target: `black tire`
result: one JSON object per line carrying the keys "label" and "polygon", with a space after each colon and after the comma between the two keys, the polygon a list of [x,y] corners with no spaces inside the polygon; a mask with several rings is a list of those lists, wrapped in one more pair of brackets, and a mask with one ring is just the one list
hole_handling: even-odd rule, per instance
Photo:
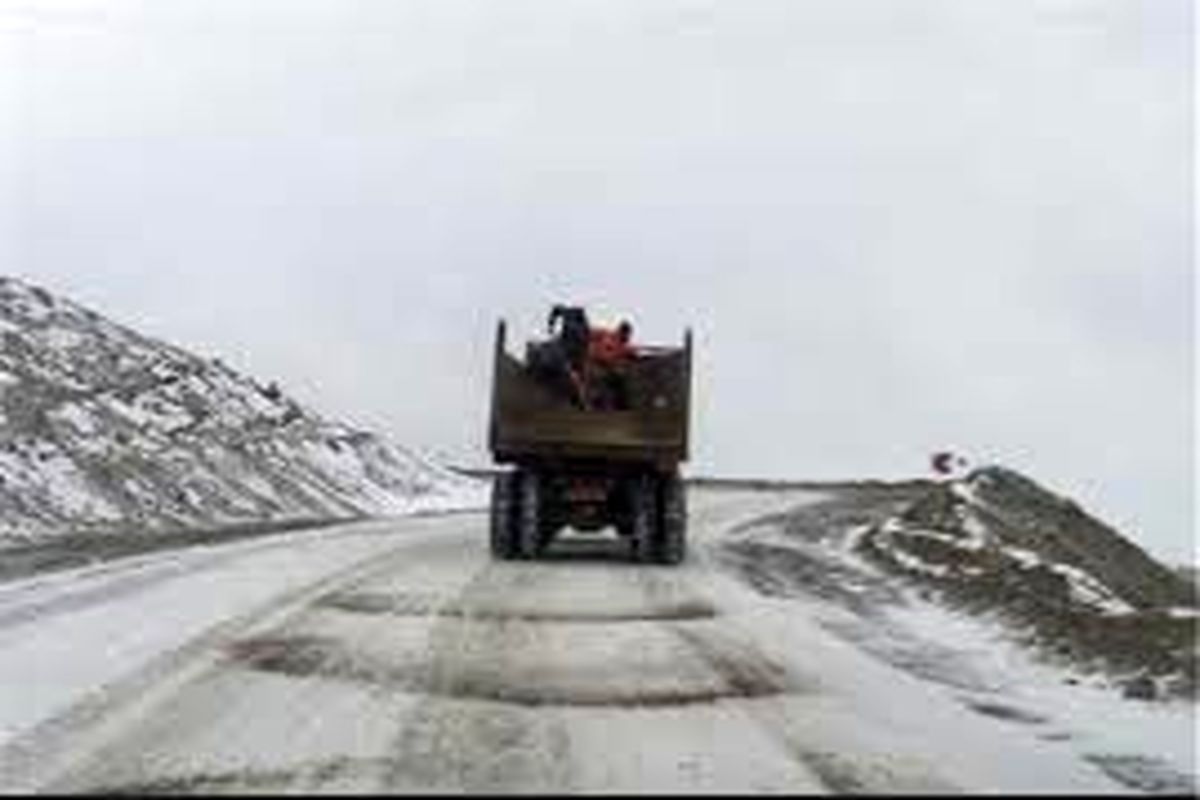
{"label": "black tire", "polygon": [[515,530],[516,548],[520,558],[537,559],[544,545],[543,529],[542,482],[541,475],[533,471],[521,471],[519,483],[519,496]]}
{"label": "black tire", "polygon": [[654,479],[648,475],[642,475],[630,481],[630,503],[631,525],[630,550],[633,561],[640,563],[653,563],[657,554],[658,531],[657,494]]}
{"label": "black tire", "polygon": [[493,479],[491,501],[490,539],[492,557],[509,560],[518,556],[515,537],[517,502],[517,475],[511,471],[496,475]]}
{"label": "black tire", "polygon": [[675,474],[663,478],[660,483],[660,524],[661,536],[659,546],[658,559],[660,563],[674,565],[682,562],[686,556],[686,535],[687,519],[685,486],[679,475]]}

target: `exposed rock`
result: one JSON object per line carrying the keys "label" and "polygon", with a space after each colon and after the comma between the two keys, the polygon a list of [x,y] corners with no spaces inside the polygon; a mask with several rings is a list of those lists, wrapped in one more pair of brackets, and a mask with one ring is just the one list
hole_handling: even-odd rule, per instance
{"label": "exposed rock", "polygon": [[1158,695],[1157,684],[1152,678],[1146,675],[1141,675],[1128,680],[1122,685],[1122,693],[1126,698],[1145,700],[1154,700]]}
{"label": "exposed rock", "polygon": [[[1045,489],[1011,469],[993,466],[973,471],[966,479],[931,485],[897,514],[870,527],[858,540],[857,549],[874,562],[923,585],[931,586],[954,605],[978,611],[999,612],[1019,623],[1029,640],[1053,658],[1115,674],[1142,673],[1157,687],[1160,680],[1170,694],[1194,695],[1197,691],[1196,587],[1178,572],[1163,565],[1111,527],[1087,514],[1074,502]],[[1139,683],[1128,691],[1144,694],[1147,690]]]}

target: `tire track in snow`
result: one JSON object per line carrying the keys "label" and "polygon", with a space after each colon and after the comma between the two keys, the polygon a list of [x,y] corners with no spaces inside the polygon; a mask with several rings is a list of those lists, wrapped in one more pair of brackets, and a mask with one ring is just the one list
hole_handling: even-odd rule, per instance
{"label": "tire track in snow", "polygon": [[[666,570],[599,559],[487,562],[481,531],[462,529],[431,550],[397,550],[391,563],[315,587],[287,614],[283,609],[208,643],[217,650],[156,691],[174,698],[171,704],[148,703],[85,740],[86,752],[58,770],[50,788],[142,793],[228,790],[541,792],[721,790],[855,793],[962,792],[940,776],[951,773],[973,791],[972,774],[943,768],[946,752],[899,739],[862,708],[827,664],[796,657],[807,641],[774,631],[822,632],[816,624],[793,628],[771,622],[783,612],[805,616],[812,606],[759,595],[714,565],[718,534],[729,524],[697,522],[697,544],[683,567]],[[244,710],[209,711],[215,702],[245,704]],[[403,558],[419,560],[421,567],[390,572]],[[242,736],[241,731],[263,715],[271,720]],[[222,737],[235,740],[213,751],[206,747]],[[261,752],[242,758],[242,742]],[[826,641],[817,652],[841,652]],[[366,729],[362,742],[345,741]],[[831,662],[853,668],[857,660]]]}
{"label": "tire track in snow", "polygon": [[5,776],[5,789],[21,793],[54,788],[58,779],[86,760],[90,754],[152,711],[156,703],[172,695],[218,662],[222,645],[252,634],[255,630],[272,628],[339,586],[360,581],[388,571],[409,554],[402,544],[386,555],[373,554],[309,585],[298,587],[246,613],[216,625],[175,650],[156,659],[135,672],[97,690],[81,702],[31,728],[0,749],[0,775]]}

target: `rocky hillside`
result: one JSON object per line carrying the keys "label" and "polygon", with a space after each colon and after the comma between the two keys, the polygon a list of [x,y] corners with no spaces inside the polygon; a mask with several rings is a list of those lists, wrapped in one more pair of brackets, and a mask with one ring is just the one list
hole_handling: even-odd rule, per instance
{"label": "rocky hillside", "polygon": [[994,466],[977,470],[963,479],[930,486],[902,510],[858,531],[854,548],[875,563],[927,585],[958,606],[995,613],[1022,625],[1030,641],[1072,662],[1142,678],[1129,683],[1131,692],[1154,693],[1161,683],[1169,690],[1196,693],[1196,586],[1066,498],[1054,494],[1012,470]]}
{"label": "rocky hillside", "polygon": [[393,513],[457,494],[472,483],[373,434],[326,419],[294,401],[273,384],[263,384],[235,372],[214,359],[205,359],[122,327],[81,306],[18,280],[0,277],[0,547],[9,547],[67,534],[186,529],[260,520],[343,518]]}
{"label": "rocky hillside", "polygon": [[[992,465],[953,481],[848,482],[809,485],[819,496],[788,511],[754,520],[727,532],[717,551],[717,561],[762,594],[776,598],[805,597],[806,611],[819,624],[884,661],[928,680],[968,691],[992,691],[994,680],[984,678],[964,652],[979,647],[979,639],[954,645],[963,630],[929,609],[951,610],[950,619],[971,619],[998,642],[1016,642],[1066,683],[1108,687],[1136,699],[1198,698],[1196,586],[1182,570],[1171,570],[1075,504],[1011,470]],[[913,618],[941,628],[940,639],[914,633]]]}

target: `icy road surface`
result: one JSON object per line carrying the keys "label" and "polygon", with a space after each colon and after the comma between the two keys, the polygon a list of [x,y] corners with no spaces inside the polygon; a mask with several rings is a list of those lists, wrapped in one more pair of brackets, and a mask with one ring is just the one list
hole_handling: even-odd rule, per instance
{"label": "icy road surface", "polygon": [[[1004,661],[1005,682],[948,682],[907,667],[896,638],[836,624],[839,612],[816,597],[770,596],[719,564],[718,542],[755,533],[754,519],[819,500],[815,494],[692,489],[690,558],[678,568],[637,566],[623,561],[614,540],[564,542],[541,562],[492,562],[487,553],[486,516],[472,513],[372,522],[150,556],[0,585],[0,789],[7,792],[418,792],[1072,792],[1178,791],[1195,740],[1190,710],[1132,704],[1085,686],[1063,688],[1057,678]],[[921,651],[986,671],[1001,652],[981,628],[914,603],[903,614]]]}

